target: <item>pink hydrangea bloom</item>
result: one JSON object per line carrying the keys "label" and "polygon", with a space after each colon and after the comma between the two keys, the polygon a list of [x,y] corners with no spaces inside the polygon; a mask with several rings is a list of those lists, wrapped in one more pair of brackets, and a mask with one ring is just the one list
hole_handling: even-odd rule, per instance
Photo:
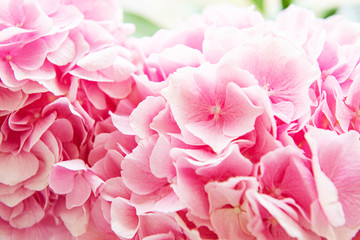
{"label": "pink hydrangea bloom", "polygon": [[[184,68],[178,71],[169,78],[169,86],[164,89],[163,93],[169,104],[175,120],[179,126],[186,141],[195,144],[200,144],[204,143],[210,146],[215,152],[219,153],[233,140],[253,130],[255,121],[258,116],[263,113],[262,108],[254,105],[248,97],[241,87],[241,81],[245,81],[252,76],[245,71],[239,74],[239,78],[232,81],[222,78],[217,77],[217,69],[215,65],[205,64],[198,68]],[[194,87],[192,92],[187,90]],[[240,81],[239,85],[236,81]]]}
{"label": "pink hydrangea bloom", "polygon": [[317,191],[319,195],[319,202],[329,223],[334,227],[346,226],[357,229],[360,223],[357,217],[358,208],[356,202],[359,201],[358,196],[357,177],[358,179],[358,164],[357,157],[359,154],[359,133],[352,131],[339,135],[333,132],[315,129],[311,129],[306,136],[313,154],[312,164],[316,185]]}
{"label": "pink hydrangea bloom", "polygon": [[211,6],[174,29],[160,30],[152,36],[141,38],[128,37],[134,29],[134,25],[123,23],[122,9],[116,0],[5,0],[0,2],[0,239],[75,239],[82,240],[105,239],[198,239],[302,239],[306,240],[321,239],[347,240],[360,238],[359,177],[360,140],[359,135],[360,104],[359,100],[360,78],[359,24],[337,17],[319,19],[310,11],[291,5],[272,20],[266,20],[253,7],[240,9],[230,5]]}

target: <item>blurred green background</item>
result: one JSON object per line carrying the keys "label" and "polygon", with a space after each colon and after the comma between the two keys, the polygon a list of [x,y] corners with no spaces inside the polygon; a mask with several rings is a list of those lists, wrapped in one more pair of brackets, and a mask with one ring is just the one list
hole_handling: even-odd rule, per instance
{"label": "blurred green background", "polygon": [[203,8],[210,4],[229,3],[240,7],[244,7],[253,5],[267,18],[273,18],[278,12],[292,4],[307,8],[313,11],[319,17],[328,17],[334,14],[339,14],[343,15],[349,19],[355,21],[360,21],[360,0],[118,0],[124,11],[124,22],[134,23],[136,26],[136,31],[133,36],[149,36],[161,28],[174,28],[178,23],[192,14],[201,12]]}

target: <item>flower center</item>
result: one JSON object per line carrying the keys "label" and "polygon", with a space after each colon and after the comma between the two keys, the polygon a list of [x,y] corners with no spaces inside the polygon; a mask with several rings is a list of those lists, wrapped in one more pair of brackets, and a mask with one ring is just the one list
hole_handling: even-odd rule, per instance
{"label": "flower center", "polygon": [[211,111],[213,114],[218,115],[221,113],[221,108],[220,107],[216,105],[217,106],[212,106]]}
{"label": "flower center", "polygon": [[210,112],[213,116],[213,119],[218,120],[218,119],[222,113],[222,110],[220,106],[216,105],[215,105],[210,108]]}
{"label": "flower center", "polygon": [[8,55],[5,56],[5,60],[7,61],[11,61],[12,60],[12,56],[8,54]]}
{"label": "flower center", "polygon": [[239,206],[235,206],[237,207],[233,207],[235,208],[233,209],[236,214],[242,213],[241,212],[241,210]]}
{"label": "flower center", "polygon": [[270,96],[272,94],[273,88],[271,88],[269,83],[266,83],[263,87],[264,90],[268,92],[266,93]]}

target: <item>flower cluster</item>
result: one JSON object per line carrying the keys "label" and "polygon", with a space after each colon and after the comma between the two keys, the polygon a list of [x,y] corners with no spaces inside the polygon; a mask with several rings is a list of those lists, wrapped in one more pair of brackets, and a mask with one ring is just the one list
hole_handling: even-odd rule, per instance
{"label": "flower cluster", "polygon": [[273,20],[266,20],[252,8],[241,9],[226,5],[207,7],[202,14],[191,18],[176,29],[160,30],[151,37],[130,38],[134,25],[123,23],[121,9],[114,0],[3,0],[0,6],[0,239],[79,240],[108,239],[309,239],[353,239],[360,228],[360,78],[360,25],[336,16],[320,20],[311,12],[292,5]]}

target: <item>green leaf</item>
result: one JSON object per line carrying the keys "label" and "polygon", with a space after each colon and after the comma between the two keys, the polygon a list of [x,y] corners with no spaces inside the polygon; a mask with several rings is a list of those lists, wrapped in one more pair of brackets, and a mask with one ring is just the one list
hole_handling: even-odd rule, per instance
{"label": "green leaf", "polygon": [[322,16],[323,18],[327,18],[335,14],[336,14],[336,13],[338,9],[336,8],[332,8],[330,9],[329,9],[323,12]]}
{"label": "green leaf", "polygon": [[149,36],[153,35],[156,31],[160,29],[161,28],[148,19],[135,13],[124,11],[124,15],[123,13],[124,18],[124,22],[128,23],[132,23],[135,24],[136,28],[136,30],[134,34],[131,36],[140,37]]}
{"label": "green leaf", "polygon": [[282,3],[283,10],[284,9],[288,7],[292,4],[293,0],[283,0],[281,1]]}
{"label": "green leaf", "polygon": [[252,0],[257,9],[262,13],[264,13],[264,4],[263,0]]}

